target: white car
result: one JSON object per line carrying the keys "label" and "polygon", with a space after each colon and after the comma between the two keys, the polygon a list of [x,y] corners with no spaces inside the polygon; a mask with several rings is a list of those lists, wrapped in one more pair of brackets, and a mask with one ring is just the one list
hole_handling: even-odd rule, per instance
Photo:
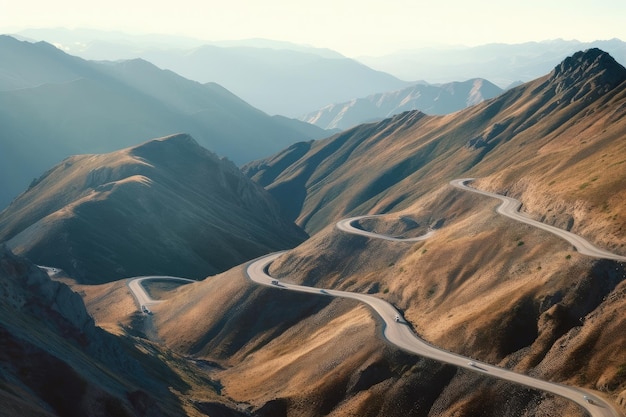
{"label": "white car", "polygon": [[400,322],[400,317],[397,313],[394,318],[394,319],[396,322]]}

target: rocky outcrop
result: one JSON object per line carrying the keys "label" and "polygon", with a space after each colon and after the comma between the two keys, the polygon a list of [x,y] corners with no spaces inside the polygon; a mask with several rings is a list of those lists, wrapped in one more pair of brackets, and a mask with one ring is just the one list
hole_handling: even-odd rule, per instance
{"label": "rocky outcrop", "polygon": [[[168,384],[179,384],[176,377],[161,364],[120,341],[96,326],[87,312],[80,296],[64,284],[51,280],[43,270],[24,259],[13,254],[3,244],[0,248],[0,369],[0,396],[2,403],[1,415],[29,415],[154,416],[163,415],[161,405],[173,403],[167,388],[149,382],[148,371],[140,361],[144,360],[169,379]],[[138,407],[132,400],[139,393],[145,397],[143,403],[151,406]],[[154,396],[157,392],[161,402],[159,406]],[[150,395],[144,391],[154,391]]]}

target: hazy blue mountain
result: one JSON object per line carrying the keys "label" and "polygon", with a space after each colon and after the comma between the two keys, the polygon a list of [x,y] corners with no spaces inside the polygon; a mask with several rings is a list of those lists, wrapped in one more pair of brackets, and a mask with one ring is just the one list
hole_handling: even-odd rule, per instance
{"label": "hazy blue mountain", "polygon": [[143,60],[115,62],[90,62],[71,56],[48,44],[23,42],[3,35],[0,39],[0,55],[12,58],[0,60],[0,84],[5,88],[0,93],[0,146],[2,150],[0,154],[0,207],[4,206],[47,168],[72,154],[109,152],[150,138],[183,132],[191,134],[205,147],[240,164],[275,152],[299,140],[324,137],[327,132],[302,122],[268,116],[215,83],[203,84],[185,79],[170,71],[162,70]]}
{"label": "hazy blue mountain", "polygon": [[518,44],[490,44],[473,47],[458,46],[454,47],[433,47],[404,51],[384,56],[370,56],[358,57],[359,61],[373,68],[384,71],[406,80],[426,80],[431,83],[441,83],[478,77],[486,78],[503,88],[517,81],[530,81],[548,72],[566,57],[578,51],[593,48],[599,48],[609,53],[622,65],[626,64],[626,43],[618,39],[604,40],[589,42],[557,39],[540,42],[530,42]]}
{"label": "hazy blue mountain", "polygon": [[248,47],[222,47],[206,45],[189,51],[150,52],[145,54],[145,58],[163,68],[168,68],[188,78],[203,82],[214,81],[224,86],[253,105],[269,113],[295,117],[333,102],[338,102],[379,92],[403,88],[407,83],[385,73],[374,70],[354,60],[343,57],[330,58],[306,51]]}
{"label": "hazy blue mountain", "polygon": [[315,54],[327,58],[345,58],[339,53],[330,49],[297,44],[285,41],[281,41],[259,38],[254,38],[238,40],[211,41],[181,36],[159,34],[137,35],[116,31],[109,31],[80,28],[76,29],[58,28],[36,28],[24,30],[13,36],[24,40],[35,41],[45,41],[54,45],[66,52],[89,60],[109,60],[132,59],[140,57],[142,53],[153,50],[190,49],[199,47],[203,45],[212,45],[222,47],[247,47],[286,50],[291,50]]}
{"label": "hazy blue mountain", "polygon": [[55,43],[69,52],[88,59],[111,60],[142,58],[162,68],[171,70],[185,77],[202,83],[216,82],[254,106],[268,113],[296,117],[335,102],[340,102],[381,92],[399,89],[410,84],[382,72],[376,71],[356,61],[331,50],[262,39],[255,39],[197,44],[198,40],[187,40],[187,47],[178,37],[170,40],[158,38],[138,37],[125,34],[90,31],[57,30],[33,30],[21,32],[23,36]]}
{"label": "hazy blue mountain", "polygon": [[89,76],[94,76],[96,72],[93,65],[79,58],[63,54],[51,44],[43,42],[33,43],[27,43],[19,41],[10,36],[0,35],[0,50],[3,58],[0,62],[0,91],[33,87],[47,83],[62,83]]}
{"label": "hazy blue mountain", "polygon": [[380,120],[410,110],[420,110],[425,113],[437,115],[451,113],[494,97],[502,93],[502,89],[484,79],[473,79],[462,82],[455,82],[439,85],[417,84],[403,89],[385,93],[376,94],[342,103],[329,105],[303,116],[301,120],[314,124],[325,129],[347,129],[362,123]]}
{"label": "hazy blue mountain", "polygon": [[108,60],[131,59],[138,57],[136,52],[148,49],[194,48],[204,44],[204,41],[189,37],[170,35],[153,34],[145,35],[132,35],[124,32],[82,28],[71,29],[63,28],[31,28],[19,32],[13,36],[22,40],[37,41],[44,41],[52,44],[66,52],[85,59],[96,60]]}

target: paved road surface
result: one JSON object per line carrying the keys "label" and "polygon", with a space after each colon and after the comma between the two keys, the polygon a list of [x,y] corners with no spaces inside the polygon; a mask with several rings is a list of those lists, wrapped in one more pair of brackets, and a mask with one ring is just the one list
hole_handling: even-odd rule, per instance
{"label": "paved road surface", "polygon": [[472,181],[473,177],[472,178],[457,179],[450,182],[451,185],[460,189],[484,195],[501,200],[502,204],[497,209],[498,213],[521,222],[531,225],[554,234],[567,241],[573,245],[579,253],[589,256],[594,257],[626,262],[626,256],[617,255],[597,247],[583,238],[577,235],[562,229],[557,228],[529,218],[520,213],[521,202],[513,198],[497,194],[479,190],[468,186],[467,183]]}
{"label": "paved road surface", "polygon": [[[371,295],[310,287],[292,284],[276,280],[267,273],[269,265],[284,252],[277,252],[257,259],[249,263],[246,272],[249,278],[254,282],[279,289],[296,291],[321,295],[355,299],[367,304],[384,322],[383,334],[386,339],[405,351],[497,378],[520,384],[564,397],[573,401],[588,411],[591,417],[624,417],[621,413],[610,404],[593,392],[546,381],[517,373],[440,349],[419,338],[409,327],[398,310],[385,301]],[[580,253],[590,256],[621,261],[626,261],[626,257],[613,254],[599,248],[577,235],[528,218],[519,213],[520,202],[512,198],[478,190],[467,186],[472,178],[453,180],[450,184],[461,189],[500,199],[503,203],[497,208],[498,213],[553,233],[573,244]],[[354,224],[360,219],[374,216],[360,216],[343,220],[337,223],[337,228],[345,232],[380,239],[411,242],[427,239],[435,232],[431,230],[426,234],[418,237],[406,239],[382,235],[356,228]],[[128,284],[139,305],[148,307],[160,302],[149,297],[140,282],[150,279],[164,279],[191,282],[195,281],[182,278],[161,276],[131,278]]]}
{"label": "paved road surface", "polygon": [[[390,342],[406,351],[487,375],[548,392],[568,399],[580,405],[593,417],[619,417],[624,416],[614,406],[592,391],[550,382],[531,377],[455,354],[438,348],[419,338],[406,323],[399,312],[390,304],[383,300],[370,295],[327,289],[322,289],[286,283],[273,278],[268,274],[269,265],[284,252],[278,252],[260,258],[250,263],[246,270],[250,279],[260,284],[282,289],[338,297],[356,299],[369,305],[384,321],[384,337]],[[473,179],[452,180],[451,184],[455,187],[500,199],[503,203],[498,208],[498,213],[553,233],[569,242],[585,255],[622,261],[626,258],[600,249],[579,236],[525,217],[518,212],[521,202],[511,198],[470,188],[465,183]],[[430,231],[425,235],[416,238],[404,239],[381,235],[356,228],[353,224],[357,221],[368,216],[360,216],[343,220],[337,223],[337,228],[345,232],[376,238],[397,241],[414,241],[423,240],[431,236],[435,231]]]}
{"label": "paved road surface", "polygon": [[338,222],[335,226],[340,230],[349,233],[374,238],[382,239],[392,241],[412,242],[425,240],[433,235],[435,230],[429,230],[427,234],[412,238],[402,238],[383,235],[363,230],[354,226],[355,223],[364,218],[370,218],[379,217],[382,215],[364,215],[345,219]]}
{"label": "paved road surface", "polygon": [[169,280],[187,283],[194,282],[198,282],[190,279],[167,276],[147,276],[143,277],[130,278],[127,284],[136,300],[139,307],[141,310],[145,306],[149,312],[149,307],[162,302],[162,300],[156,300],[151,298],[141,283],[147,280]]}

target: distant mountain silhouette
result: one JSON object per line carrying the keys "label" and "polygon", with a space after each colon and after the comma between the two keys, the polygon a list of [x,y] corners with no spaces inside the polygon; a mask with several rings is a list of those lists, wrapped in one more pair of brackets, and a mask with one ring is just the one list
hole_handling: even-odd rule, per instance
{"label": "distant mountain silhouette", "polygon": [[143,60],[115,62],[90,62],[68,55],[48,44],[23,42],[7,36],[0,36],[0,54],[11,58],[0,61],[0,115],[1,136],[0,175],[3,181],[0,197],[0,208],[5,205],[46,169],[69,155],[80,153],[106,152],[125,147],[150,138],[183,132],[191,133],[201,144],[239,164],[270,154],[299,140],[326,137],[326,132],[311,125],[294,120],[270,116],[251,106],[222,87],[213,83],[203,85],[158,68]]}
{"label": "distant mountain silhouette", "polygon": [[149,141],[144,144],[107,154],[73,156],[51,169],[0,214],[0,239],[16,252],[40,264],[60,267],[81,282],[100,283],[135,275],[157,274],[202,278],[224,270],[270,251],[293,246],[306,238],[306,234],[290,222],[284,220],[277,205],[263,189],[246,178],[232,162],[222,159],[199,145],[188,135],[176,135]]}
{"label": "distant mountain silhouette", "polygon": [[328,105],[319,110],[301,117],[302,120],[325,129],[339,129],[344,130],[359,124],[383,119],[410,110],[420,110],[427,114],[449,114],[501,94],[503,90],[486,80],[482,79],[474,79],[462,82],[456,82],[439,85],[418,84],[400,90],[384,93],[375,94],[364,98],[357,98],[347,102]]}
{"label": "distant mountain silhouette", "polygon": [[187,51],[155,52],[146,52],[143,57],[161,67],[172,70],[188,78],[201,82],[216,82],[230,90],[254,106],[268,113],[296,117],[333,102],[338,102],[379,92],[398,89],[409,84],[388,74],[374,70],[354,60],[343,57],[330,58],[310,52],[247,47],[222,47],[207,45]]}
{"label": "distant mountain silhouette", "polygon": [[252,105],[272,115],[298,117],[332,103],[340,102],[376,93],[400,89],[410,84],[386,73],[374,70],[356,61],[331,50],[266,39],[251,39],[235,41],[203,42],[198,40],[164,36],[134,36],[122,33],[85,30],[47,29],[34,29],[19,33],[31,38],[53,42],[73,54],[87,59],[102,60],[113,60],[142,58],[162,68],[171,70],[187,78],[203,83],[214,82],[223,86]]}
{"label": "distant mountain silhouette", "polygon": [[583,42],[572,40],[555,39],[538,42],[530,42],[518,44],[506,44],[498,43],[469,47],[433,47],[404,51],[380,57],[360,57],[359,61],[373,68],[384,71],[406,80],[426,80],[431,83],[442,83],[477,77],[483,77],[504,88],[518,81],[527,82],[545,74],[567,57],[578,51],[594,48],[599,48],[610,54],[622,65],[626,65],[626,43],[620,39],[600,40],[589,42]]}

